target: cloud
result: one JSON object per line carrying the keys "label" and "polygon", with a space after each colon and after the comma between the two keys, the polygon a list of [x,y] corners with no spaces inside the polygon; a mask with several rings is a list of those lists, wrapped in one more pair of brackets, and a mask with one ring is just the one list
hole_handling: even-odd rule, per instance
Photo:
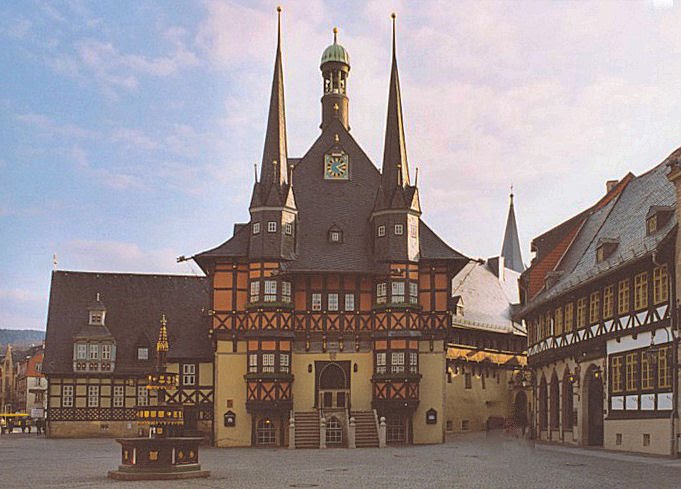
{"label": "cloud", "polygon": [[122,143],[130,147],[149,151],[159,149],[159,143],[148,136],[143,132],[139,130],[126,128],[116,128],[110,137],[110,141],[113,143]]}
{"label": "cloud", "polygon": [[33,129],[39,131],[52,137],[56,136],[75,139],[87,139],[97,137],[98,133],[92,130],[84,128],[72,123],[60,123],[44,114],[30,112],[16,115],[16,119]]}
{"label": "cloud", "polygon": [[94,182],[119,190],[144,190],[146,186],[141,178],[133,174],[115,170],[111,168],[103,167],[96,167],[90,164],[88,154],[84,149],[79,146],[74,146],[68,151],[69,156],[76,164],[79,171],[85,174],[87,182]]}
{"label": "cloud", "polygon": [[60,268],[109,272],[137,272],[187,274],[194,274],[195,270],[184,264],[176,264],[176,258],[181,254],[172,248],[144,249],[135,243],[120,241],[94,240],[73,240],[63,244],[60,254]]}
{"label": "cloud", "polygon": [[21,288],[0,288],[0,301],[11,300],[9,301],[24,302],[41,302],[45,299],[34,290],[25,289]]}

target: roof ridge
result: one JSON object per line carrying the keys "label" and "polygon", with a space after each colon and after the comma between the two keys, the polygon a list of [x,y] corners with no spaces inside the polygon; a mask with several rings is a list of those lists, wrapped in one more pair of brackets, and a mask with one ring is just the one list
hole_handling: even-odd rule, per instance
{"label": "roof ridge", "polygon": [[152,277],[175,278],[205,279],[206,277],[184,274],[169,274],[145,272],[115,272],[93,271],[67,270],[54,270],[52,274],[60,274],[64,275],[68,274],[75,275],[96,275],[119,276],[137,276]]}

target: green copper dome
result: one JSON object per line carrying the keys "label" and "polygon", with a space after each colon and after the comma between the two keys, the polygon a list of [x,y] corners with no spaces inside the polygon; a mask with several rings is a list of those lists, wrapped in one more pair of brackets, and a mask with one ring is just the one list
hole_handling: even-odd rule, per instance
{"label": "green copper dome", "polygon": [[349,65],[349,55],[346,49],[341,45],[337,43],[337,29],[334,28],[334,40],[333,44],[327,47],[324,51],[321,58],[321,65],[322,65],[328,62],[339,62],[344,64]]}

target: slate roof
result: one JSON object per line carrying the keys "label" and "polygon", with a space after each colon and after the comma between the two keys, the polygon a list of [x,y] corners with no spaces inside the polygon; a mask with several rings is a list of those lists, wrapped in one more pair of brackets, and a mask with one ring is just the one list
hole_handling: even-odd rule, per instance
{"label": "slate roof", "polygon": [[[208,336],[209,323],[207,312],[209,305],[208,281],[204,277],[61,271],[54,271],[52,276],[47,325],[44,370],[47,374],[72,374],[73,342],[76,334],[96,327],[88,325],[88,306],[98,292],[106,308],[105,326],[115,338],[117,347],[115,374],[144,374],[153,366],[155,342],[159,331],[161,314],[167,316],[170,347],[168,358],[172,360],[181,358],[210,361],[212,357],[212,346]],[[147,346],[150,350],[150,360],[145,362],[137,360],[137,346]]]}
{"label": "slate roof", "polygon": [[[670,160],[681,156],[681,150],[677,150],[667,159],[644,174],[632,178],[621,192],[614,198],[598,208],[587,217],[573,241],[556,268],[558,275],[556,281],[547,289],[542,290],[529,304],[527,308],[533,308],[583,283],[594,279],[633,260],[637,259],[655,250],[671,233],[675,232],[676,220],[675,215],[652,235],[646,234],[646,217],[652,205],[669,207],[676,205],[676,195],[674,186],[666,177]],[[596,250],[600,241],[618,240],[619,244],[612,255],[600,263],[596,263]]]}
{"label": "slate roof", "polygon": [[523,263],[514,209],[513,195],[511,192],[509,209],[501,254],[504,258],[505,267],[520,273],[524,271],[525,267]]}
{"label": "slate roof", "polygon": [[516,334],[525,334],[521,325],[512,320],[512,305],[499,278],[495,275],[486,262],[471,260],[459,271],[452,281],[452,297],[460,296],[463,301],[464,316],[455,315],[453,319],[454,325],[471,329],[477,329]]}

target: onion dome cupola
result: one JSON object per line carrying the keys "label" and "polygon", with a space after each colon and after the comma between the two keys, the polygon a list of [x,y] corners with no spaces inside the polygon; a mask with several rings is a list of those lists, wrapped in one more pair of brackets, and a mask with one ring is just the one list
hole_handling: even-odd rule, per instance
{"label": "onion dome cupola", "polygon": [[347,85],[347,81],[350,69],[349,59],[349,55],[347,51],[337,40],[338,28],[333,28],[334,38],[333,44],[329,45],[324,51],[321,58],[320,69],[322,73],[324,88],[322,99],[322,122],[320,128],[324,129],[334,120],[338,119],[347,130],[349,129]]}

